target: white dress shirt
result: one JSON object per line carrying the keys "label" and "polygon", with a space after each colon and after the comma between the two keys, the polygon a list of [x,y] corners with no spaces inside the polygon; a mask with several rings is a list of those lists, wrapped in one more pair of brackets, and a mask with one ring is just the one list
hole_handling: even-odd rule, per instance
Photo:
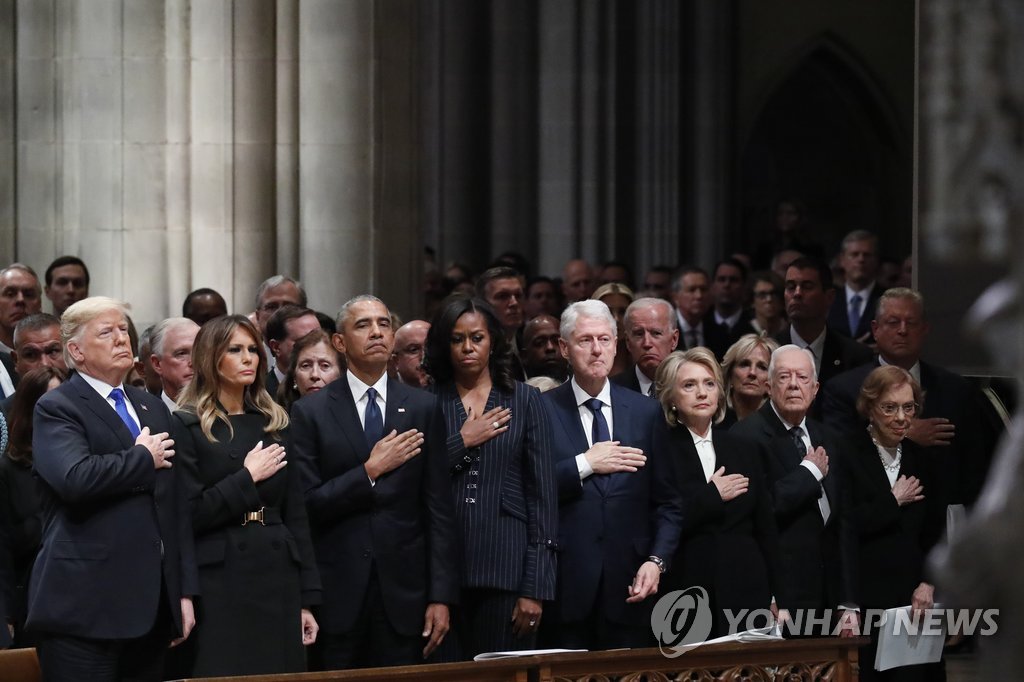
{"label": "white dress shirt", "polygon": [[[606,380],[600,392],[596,396],[592,396],[582,389],[573,377],[571,384],[575,400],[577,405],[582,427],[589,447],[593,447],[592,436],[594,418],[594,414],[585,403],[592,398],[596,398],[602,402],[602,414],[606,420],[610,436],[614,437],[612,408],[610,396],[610,383]],[[581,480],[585,479],[594,473],[590,464],[587,460],[584,453],[580,453],[576,458],[577,466]]]}
{"label": "white dress shirt", "polygon": [[172,413],[178,409],[176,402],[169,397],[166,391],[161,391],[161,399],[168,409]]}
{"label": "white dress shirt", "polygon": [[702,436],[687,427],[692,438],[704,473],[706,482],[709,482],[716,468],[716,455],[711,435],[711,428],[709,424],[708,433]]}
{"label": "white dress shirt", "polygon": [[[365,429],[365,415],[368,402],[367,390],[372,387],[359,380],[352,372],[346,372],[348,384],[357,412],[360,424]],[[372,386],[377,392],[376,401],[383,419],[385,412],[387,393],[387,373],[385,372]],[[368,476],[372,487],[376,482]]]}
{"label": "white dress shirt", "polygon": [[639,389],[640,393],[646,396],[650,396],[650,390],[654,382],[650,379],[648,379],[638,366],[634,366],[634,371],[639,383]]}
{"label": "white dress shirt", "polygon": [[[773,403],[771,403],[772,408],[788,432],[793,428],[798,426],[801,431],[801,437],[804,443],[805,449],[805,453],[810,451],[814,447],[810,440],[805,417],[801,420],[800,424],[791,424],[781,416]],[[820,487],[820,495],[818,499],[818,505],[824,521],[827,522],[830,515],[830,505],[826,494],[823,487]],[[824,476],[818,466],[803,458],[799,464],[809,470],[819,484],[823,480]]]}
{"label": "white dress shirt", "polygon": [[[858,304],[858,319],[862,319],[864,315],[868,300],[872,294],[875,284],[874,280],[866,287],[858,292],[852,289],[848,283],[844,286],[845,291],[846,309],[848,315],[851,308],[853,295],[858,295],[861,299]],[[852,333],[857,330],[851,330]]]}

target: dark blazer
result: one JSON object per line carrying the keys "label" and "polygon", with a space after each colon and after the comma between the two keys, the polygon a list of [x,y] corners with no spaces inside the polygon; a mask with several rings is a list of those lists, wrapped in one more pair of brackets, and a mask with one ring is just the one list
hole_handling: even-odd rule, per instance
{"label": "dark blazer", "polygon": [[[950,420],[957,429],[950,445],[926,448],[929,457],[936,462],[937,483],[949,503],[973,504],[982,489],[1002,430],[992,428],[992,420],[985,415],[985,399],[979,390],[961,376],[922,360],[920,364],[921,385],[925,395],[920,418],[942,417]],[[856,411],[856,402],[865,378],[880,364],[877,355],[873,362],[859,367],[834,378],[823,390],[819,399],[822,404],[823,422],[843,434],[859,434],[868,424]]]}
{"label": "dark blazer", "polygon": [[27,588],[32,567],[40,547],[42,532],[40,498],[31,465],[14,461],[4,453],[0,458],[0,526],[3,530],[9,562],[5,569],[8,594],[8,622],[15,623],[19,631],[23,628],[26,614]]}
{"label": "dark blazer", "polygon": [[[177,479],[178,468],[156,470],[149,450],[135,443],[128,429],[111,406],[76,372],[68,381],[41,397],[35,409],[33,446],[34,468],[40,479],[43,515],[43,539],[29,586],[27,627],[34,630],[95,639],[128,639],[146,635],[154,625],[162,588],[178,635],[181,629],[180,598],[199,594],[191,522]],[[155,433],[171,431],[170,415],[160,398],[126,385],[124,390],[143,426]]]}
{"label": "dark blazer", "polygon": [[851,439],[849,470],[851,495],[849,512],[854,519],[859,539],[859,591],[862,608],[890,608],[909,604],[914,589],[925,577],[924,559],[940,538],[944,528],[945,507],[928,494],[933,481],[933,469],[926,455],[910,441],[903,440],[902,462],[898,475],[916,476],[924,487],[924,499],[901,507],[896,502],[877,451],[868,434],[865,430]]}
{"label": "dark blazer", "polygon": [[[725,609],[768,609],[780,577],[778,534],[772,512],[770,494],[755,452],[740,439],[729,433],[712,429],[711,435],[716,457],[715,469],[724,466],[726,474],[743,474],[749,478],[748,492],[728,502],[723,501],[714,483],[705,481],[704,472],[690,433],[683,425],[670,430],[670,444],[675,480],[683,501],[683,524],[680,542],[671,571],[665,574],[663,593],[696,585],[706,588],[716,615]],[[788,608],[789,604],[778,594],[780,608]],[[719,631],[728,624],[719,614]]]}
{"label": "dark blazer", "polygon": [[[870,363],[872,358],[871,350],[866,346],[841,335],[826,327],[826,332],[820,365],[818,380],[822,387],[834,377],[848,370],[858,366]],[[791,327],[787,329],[775,337],[780,345],[792,344]],[[821,419],[821,401],[817,400],[812,405],[810,415],[816,419]]]}
{"label": "dark blazer", "polygon": [[631,366],[626,370],[608,379],[613,383],[638,393],[641,391],[639,380],[636,375],[636,370],[635,366]]}
{"label": "dark blazer", "polygon": [[842,335],[856,340],[867,335],[867,342],[872,344],[874,340],[871,331],[871,321],[874,320],[878,302],[885,288],[876,283],[872,290],[860,319],[856,330],[851,330],[849,324],[849,313],[847,303],[845,286],[837,288],[835,297],[829,311],[826,323],[829,328]]}
{"label": "dark blazer", "polygon": [[681,521],[681,501],[674,485],[667,440],[668,430],[659,403],[612,383],[610,388],[613,414],[612,439],[643,450],[647,464],[636,472],[589,476],[581,482],[575,458],[589,449],[570,381],[542,395],[552,420],[554,461],[560,501],[558,587],[555,611],[562,622],[580,622],[595,615],[595,606],[609,621],[634,626],[647,626],[655,598],[627,605],[625,587],[631,584],[638,568],[653,554],[670,564],[677,548]]}
{"label": "dark blazer", "polygon": [[[828,474],[819,483],[808,469],[800,465],[802,458],[790,435],[768,401],[754,414],[736,424],[729,432],[759,448],[771,491],[780,540],[782,576],[777,590],[791,607],[820,609],[857,604],[856,585],[856,533],[843,511],[846,500],[846,476],[840,442],[836,435],[819,422],[808,417],[806,425],[812,445],[824,447],[829,458]],[[823,487],[831,509],[827,523],[823,521],[818,500]]]}
{"label": "dark blazer", "polygon": [[280,383],[277,377],[275,370],[271,369],[267,374],[266,378],[265,387],[271,398],[277,401],[277,393]]}
{"label": "dark blazer", "polygon": [[363,466],[370,453],[345,373],[325,388],[296,402],[291,409],[291,466],[298,467],[307,505],[312,536],[323,588],[323,603],[319,613],[319,625],[326,633],[345,634],[355,625],[371,575],[371,568],[376,569],[388,621],[402,635],[419,636],[427,603],[457,604],[459,553],[446,457],[444,425],[434,395],[388,379],[384,432],[418,429],[426,435],[421,453],[371,484]]}
{"label": "dark blazer", "polygon": [[[717,358],[721,361],[732,342],[728,329],[723,325],[716,324],[712,313],[708,313],[702,321],[704,346],[713,352]],[[687,341],[682,329],[680,327],[676,350],[688,350]]]}
{"label": "dark blazer", "polygon": [[500,406],[511,408],[509,430],[475,448],[467,449],[459,432],[467,417],[454,384],[438,387],[437,393],[446,428],[448,465],[451,473],[451,489],[462,542],[461,584],[466,587],[500,589],[538,600],[551,600],[555,598],[558,500],[551,454],[551,427],[538,390],[517,381],[511,394],[492,388],[484,411]]}

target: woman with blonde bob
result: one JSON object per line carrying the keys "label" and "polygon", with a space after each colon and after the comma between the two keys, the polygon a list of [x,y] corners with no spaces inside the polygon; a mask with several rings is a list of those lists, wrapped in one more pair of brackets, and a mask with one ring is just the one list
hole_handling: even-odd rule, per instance
{"label": "woman with blonde bob", "polygon": [[[934,602],[934,588],[925,578],[925,559],[942,535],[945,519],[945,502],[936,482],[935,459],[906,437],[912,420],[920,411],[923,397],[921,387],[906,370],[889,364],[874,370],[864,379],[856,408],[868,423],[867,429],[853,438],[849,454],[850,506],[859,535],[859,604],[862,609],[888,609],[910,604],[916,613],[931,608]],[[861,679],[888,680],[921,679],[941,671],[935,666],[914,666],[878,672],[871,665],[861,666]],[[874,661],[878,634],[873,630],[870,644],[861,649],[861,660]]]}
{"label": "woman with blonde bob", "polygon": [[684,501],[684,523],[672,571],[665,574],[665,592],[697,586],[707,591],[714,619],[712,636],[727,634],[728,624],[724,611],[744,609],[767,612],[772,605],[778,558],[778,534],[767,487],[753,450],[730,433],[711,428],[713,423],[722,421],[727,407],[720,365],[707,348],[699,347],[690,350],[673,352],[660,364],[656,376],[656,393],[671,429],[670,442],[676,482]]}
{"label": "woman with blonde bob", "polygon": [[751,415],[761,408],[768,396],[768,370],[772,352],[779,347],[774,339],[756,334],[747,334],[740,337],[726,352],[722,364],[725,381],[725,394],[727,409],[721,428],[727,428]]}
{"label": "woman with blonde bob", "polygon": [[246,317],[235,315],[212,319],[200,329],[193,347],[194,376],[179,399],[180,410],[175,413],[176,463],[191,507],[201,594],[196,603],[197,623],[186,658],[189,677],[303,672],[306,668],[304,647],[314,642],[318,627],[308,608],[320,602],[320,585],[311,546],[304,502],[297,471],[288,464],[284,442],[289,419],[285,410],[273,402],[265,389],[266,362],[259,332]]}

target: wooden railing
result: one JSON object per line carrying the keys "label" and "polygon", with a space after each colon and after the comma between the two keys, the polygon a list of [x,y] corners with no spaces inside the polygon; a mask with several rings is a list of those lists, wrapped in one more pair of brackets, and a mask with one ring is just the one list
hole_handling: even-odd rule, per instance
{"label": "wooden railing", "polygon": [[656,648],[531,656],[476,662],[394,667],[282,675],[268,675],[244,677],[203,678],[203,682],[320,682],[354,680],[377,682],[392,680],[425,682],[640,682],[695,680],[703,682],[745,680],[765,681],[788,680],[851,682],[858,679],[857,649],[868,642],[866,638],[823,638],[753,643],[728,643],[702,646],[675,658],[667,658]]}

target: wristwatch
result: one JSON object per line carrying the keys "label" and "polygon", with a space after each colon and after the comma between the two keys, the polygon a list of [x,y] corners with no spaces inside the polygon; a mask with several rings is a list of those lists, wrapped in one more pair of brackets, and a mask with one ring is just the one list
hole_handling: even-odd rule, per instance
{"label": "wristwatch", "polygon": [[665,562],[660,558],[656,556],[652,555],[648,557],[648,561],[653,562],[658,568],[661,573],[663,573],[666,571]]}

